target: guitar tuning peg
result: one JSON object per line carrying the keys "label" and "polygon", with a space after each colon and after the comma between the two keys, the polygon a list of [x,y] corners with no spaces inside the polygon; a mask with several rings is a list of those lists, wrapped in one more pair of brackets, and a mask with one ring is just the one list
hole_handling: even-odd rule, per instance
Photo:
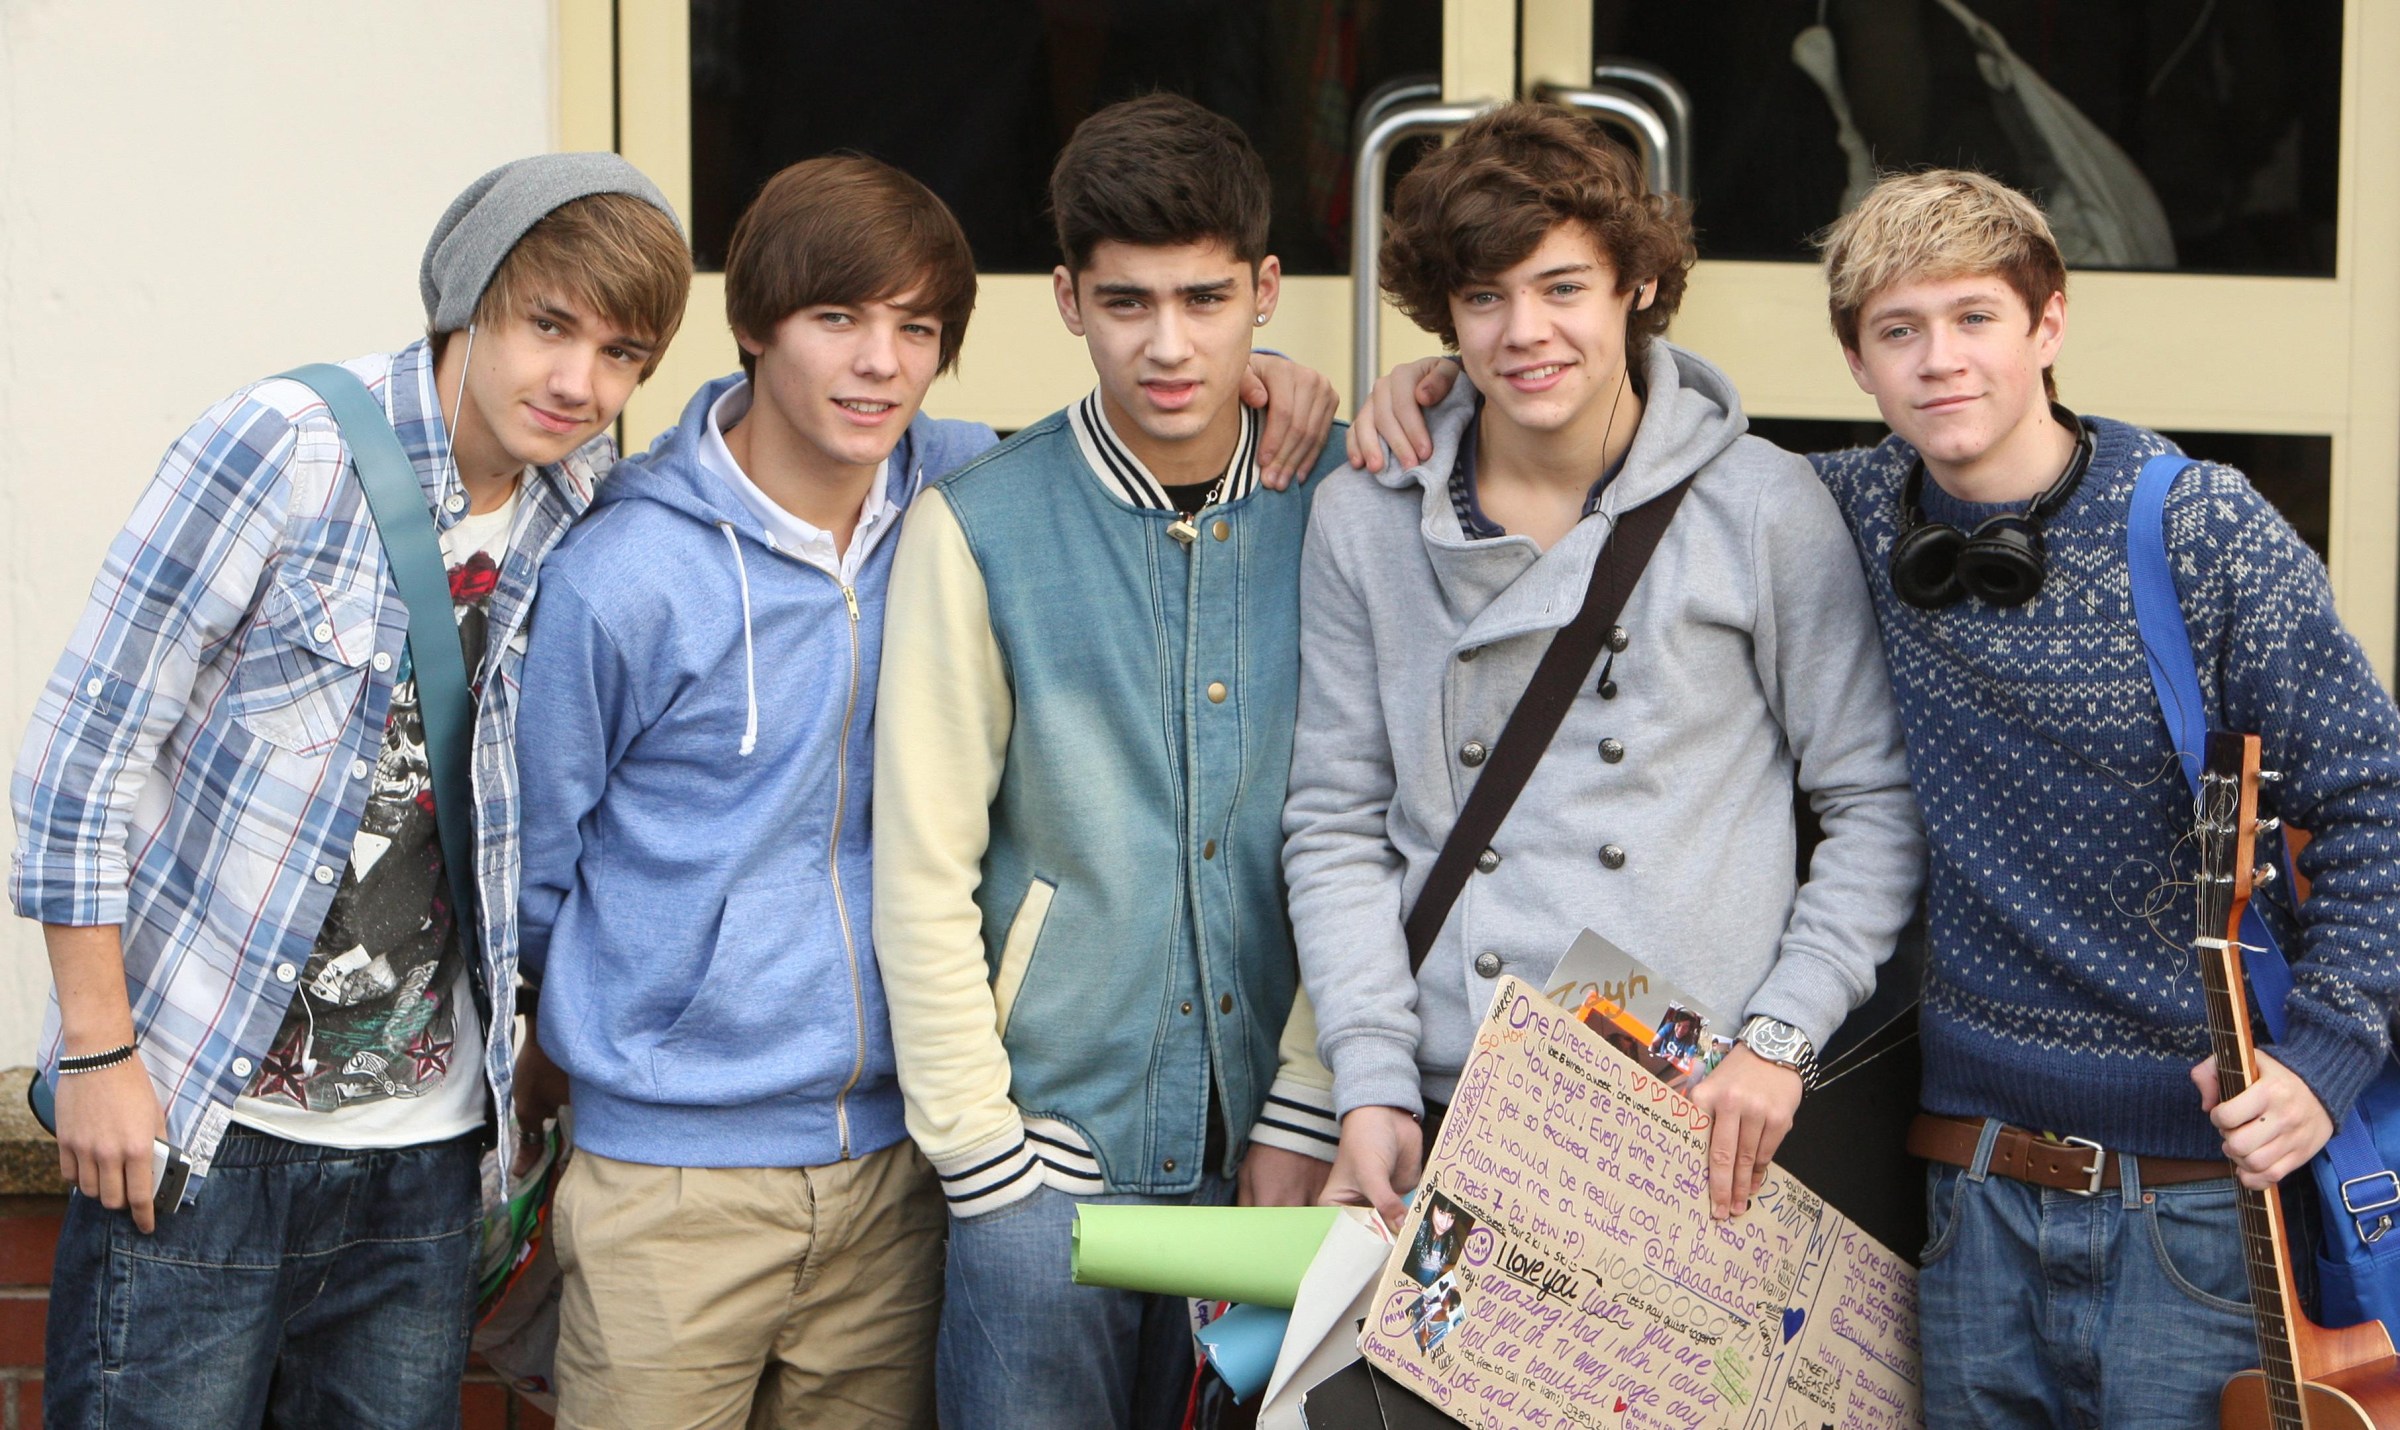
{"label": "guitar tuning peg", "polygon": [[2263,786],[2277,784],[2283,780],[2284,776],[2282,772],[2262,768],[2257,775],[2258,782]]}
{"label": "guitar tuning peg", "polygon": [[2253,887],[2262,888],[2272,885],[2279,877],[2279,871],[2274,864],[2263,864],[2253,870]]}
{"label": "guitar tuning peg", "polygon": [[2257,836],[2262,838],[2272,836],[2279,832],[2282,826],[2279,817],[2267,816],[2257,822],[2255,831]]}

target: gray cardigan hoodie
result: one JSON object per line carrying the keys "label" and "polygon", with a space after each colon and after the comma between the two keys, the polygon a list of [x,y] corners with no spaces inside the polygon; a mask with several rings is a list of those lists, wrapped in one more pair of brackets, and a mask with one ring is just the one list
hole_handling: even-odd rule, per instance
{"label": "gray cardigan hoodie", "polygon": [[[1448,477],[1475,403],[1465,382],[1429,415],[1435,452],[1422,466],[1336,472],[1317,496],[1303,559],[1301,704],[1285,822],[1290,911],[1338,1110],[1448,1099],[1499,972],[1541,981],[1580,929],[1592,927],[1733,1022],[1754,1012],[1797,1024],[1819,1048],[1866,994],[1913,906],[1925,853],[1871,608],[1846,529],[1807,461],[1751,436],[1727,377],[1697,356],[1656,341],[1645,358],[1646,408],[1633,446],[1597,511],[1544,553],[1524,536],[1466,540],[1448,493]],[[1591,676],[1491,847],[1498,864],[1471,877],[1414,983],[1409,978],[1402,924],[1478,774],[1461,750],[1494,742],[1554,633],[1579,609],[1600,544],[1618,516],[1696,471],[1694,483],[1619,620],[1629,643]],[[1825,828],[1805,885],[1798,882],[1791,798],[1795,773]],[[1601,741],[1622,742],[1620,759],[1603,760]]]}

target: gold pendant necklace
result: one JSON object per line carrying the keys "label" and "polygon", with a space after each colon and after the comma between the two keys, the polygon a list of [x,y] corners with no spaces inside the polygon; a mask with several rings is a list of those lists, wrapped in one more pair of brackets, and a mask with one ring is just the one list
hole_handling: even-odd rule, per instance
{"label": "gold pendant necklace", "polygon": [[[1167,529],[1167,535],[1188,550],[1196,540],[1198,532],[1193,515],[1187,515],[1179,512]],[[1214,483],[1200,505],[1202,511],[1218,501],[1232,470],[1230,466]]]}

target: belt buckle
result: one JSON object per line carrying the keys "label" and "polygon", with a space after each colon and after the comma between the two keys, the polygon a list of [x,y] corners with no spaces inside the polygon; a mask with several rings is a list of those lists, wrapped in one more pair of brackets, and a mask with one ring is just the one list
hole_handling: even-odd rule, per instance
{"label": "belt buckle", "polygon": [[2071,1194],[2086,1197],[2096,1196],[2103,1190],[2102,1185],[2106,1168],[2106,1149],[2096,1141],[2081,1137],[2070,1136],[2059,1139],[2063,1145],[2087,1148],[2092,1154],[2088,1185],[2082,1188],[2063,1188]]}

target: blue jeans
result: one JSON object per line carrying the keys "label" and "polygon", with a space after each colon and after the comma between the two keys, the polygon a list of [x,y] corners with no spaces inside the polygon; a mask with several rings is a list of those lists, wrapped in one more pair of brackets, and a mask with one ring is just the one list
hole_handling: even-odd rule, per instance
{"label": "blue jeans", "polygon": [[417,1147],[355,1152],[303,1145],[237,1126],[229,1131],[195,1201],[163,1219],[151,1237],[136,1232],[128,1214],[74,1195],[58,1240],[47,1326],[44,1424],[52,1430],[129,1430],[133,1427],[352,1427],[356,1430],[447,1430],[457,1424],[475,1298],[480,1139],[476,1134]]}
{"label": "blue jeans", "polygon": [[[2088,1197],[1938,1163],[1928,1173],[1928,1228],[1919,1286],[1925,1416],[1928,1427],[2105,1427],[2109,1430],[2216,1430],[2219,1393],[2228,1377],[2258,1363],[2234,1186],[2230,1179],[2144,1189],[2133,1157],[2122,1156],[2119,1189]],[[1988,1165],[1991,1138],[1987,1133],[1979,1162]]]}
{"label": "blue jeans", "polygon": [[944,1303],[937,1346],[937,1388],[940,1424],[947,1430],[1171,1430],[1180,1424],[1195,1372],[1189,1313],[1183,1298],[1071,1284],[1071,1229],[1077,1204],[1223,1204],[1232,1200],[1233,1183],[1213,1175],[1187,1198],[1110,1195],[1078,1198],[1049,1187],[984,1216],[950,1219]]}

